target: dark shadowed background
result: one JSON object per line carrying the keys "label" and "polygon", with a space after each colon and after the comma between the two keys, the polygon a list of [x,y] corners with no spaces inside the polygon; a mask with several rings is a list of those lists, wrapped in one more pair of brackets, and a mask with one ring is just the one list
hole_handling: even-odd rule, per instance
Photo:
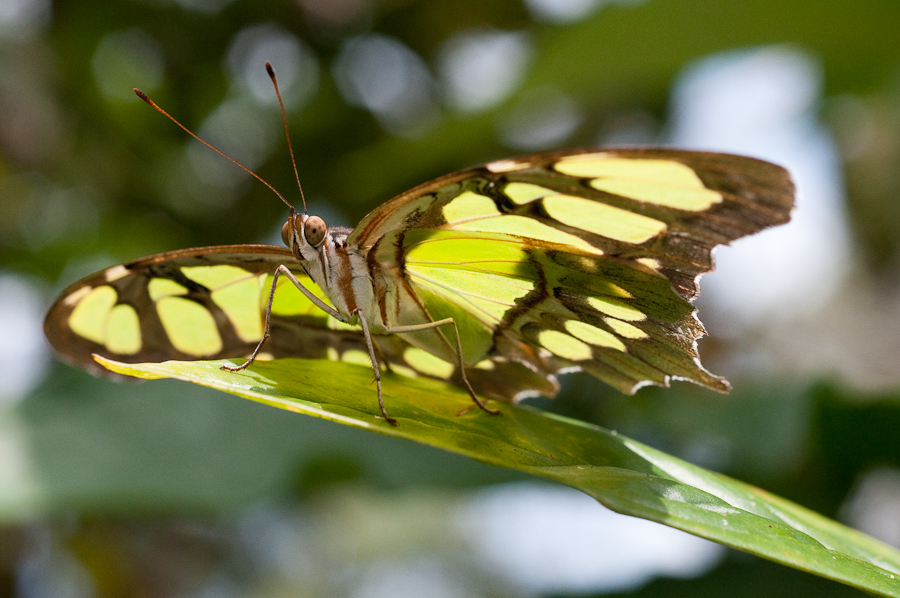
{"label": "dark shadowed background", "polygon": [[559,399],[531,403],[611,428],[683,458],[756,484],[900,546],[900,4],[892,1],[772,0],[457,0],[451,3],[408,0],[1,0],[0,5],[0,595],[29,597],[410,596],[845,596],[857,591],[725,549],[666,527],[613,514],[583,495],[447,454],[169,381],[127,385],[105,382],[56,362],[41,336],[42,315],[61,288],[98,269],[156,252],[206,245],[278,241],[285,207],[269,190],[186,135],[136,98],[130,88],[140,87],[183,123],[257,172],[299,204],[276,102],[262,64],[270,59],[281,80],[299,172],[311,211],[333,225],[352,225],[373,207],[414,184],[462,167],[520,153],[568,146],[658,144],[749,154],[783,164],[794,173],[800,197],[793,223],[718,252],[719,271],[705,278],[699,308],[712,337],[700,343],[705,365],[730,379],[736,390],[727,398],[683,383],[624,397],[584,374],[566,376]]}

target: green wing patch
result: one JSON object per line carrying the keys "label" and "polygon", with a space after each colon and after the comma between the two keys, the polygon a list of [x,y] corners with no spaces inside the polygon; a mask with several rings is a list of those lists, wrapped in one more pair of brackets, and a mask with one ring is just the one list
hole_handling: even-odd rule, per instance
{"label": "green wing patch", "polygon": [[603,256],[583,255],[516,236],[470,236],[449,230],[419,231],[406,234],[406,271],[412,285],[434,320],[453,316],[460,328],[467,363],[499,356],[524,362],[549,376],[576,367],[586,370],[628,394],[647,382],[666,385],[670,377],[687,379],[719,391],[728,391],[727,383],[705,371],[697,361],[694,340],[704,333],[689,302],[679,296],[669,281],[654,269],[634,260]]}

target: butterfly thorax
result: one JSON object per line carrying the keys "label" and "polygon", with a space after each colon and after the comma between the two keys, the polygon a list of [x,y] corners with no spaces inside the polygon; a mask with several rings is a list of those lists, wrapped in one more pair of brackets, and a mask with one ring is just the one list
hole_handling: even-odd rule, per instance
{"label": "butterfly thorax", "polygon": [[325,294],[332,306],[350,322],[355,323],[357,310],[361,311],[373,332],[384,332],[385,326],[375,301],[372,279],[365,257],[358,248],[347,243],[351,229],[340,227],[329,229],[321,218],[304,214],[292,214],[282,231],[283,238],[295,257],[301,264],[306,272]]}

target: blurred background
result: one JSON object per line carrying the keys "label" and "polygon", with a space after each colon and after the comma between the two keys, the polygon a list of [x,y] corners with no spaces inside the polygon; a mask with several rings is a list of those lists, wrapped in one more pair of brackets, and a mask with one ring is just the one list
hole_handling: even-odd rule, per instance
{"label": "blurred background", "polygon": [[699,310],[711,336],[699,345],[707,368],[732,380],[736,391],[725,397],[682,383],[624,398],[587,375],[566,375],[560,398],[530,403],[610,428],[693,462],[751,482],[900,547],[900,3],[887,0],[743,0],[454,0],[0,0],[0,597],[418,596],[846,596],[858,591],[744,555],[655,524],[613,514],[585,496],[436,450],[281,411],[174,381],[122,385],[99,380],[54,361],[40,331],[44,311],[62,288],[98,269],[156,252],[203,245],[279,241],[285,208],[266,188],[197,143],[133,96],[138,86],[183,123],[257,172],[299,203],[277,107],[263,64],[270,59],[278,73],[309,209],[333,225],[352,225],[373,207],[415,184],[463,167],[520,153],[570,146],[660,144],[747,154],[784,164],[794,173],[800,196],[793,223],[718,251],[718,272],[704,278]]}

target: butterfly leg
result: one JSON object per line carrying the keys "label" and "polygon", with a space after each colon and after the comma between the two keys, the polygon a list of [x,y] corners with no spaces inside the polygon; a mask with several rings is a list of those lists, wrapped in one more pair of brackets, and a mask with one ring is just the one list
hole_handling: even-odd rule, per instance
{"label": "butterfly leg", "polygon": [[334,318],[346,323],[347,319],[308,290],[290,271],[286,266],[280,265],[276,270],[273,276],[273,281],[270,289],[265,316],[264,332],[262,337],[250,357],[242,364],[238,366],[231,366],[223,365],[220,369],[234,372],[242,370],[250,366],[256,359],[262,347],[270,336],[270,324],[271,314],[277,282],[280,275],[285,275],[311,302]]}
{"label": "butterfly leg", "polygon": [[373,341],[369,330],[367,321],[358,308],[351,313],[351,316],[356,315],[363,332],[367,347],[368,352],[373,369],[377,389],[378,403],[385,421],[394,426],[398,425],[397,421],[389,416],[386,412],[383,399],[380,371],[375,353]]}
{"label": "butterfly leg", "polygon": [[377,357],[382,361],[380,363],[385,367],[386,371],[390,373],[394,373],[389,360],[385,352],[375,339],[372,339],[373,347]]}
{"label": "butterfly leg", "polygon": [[461,341],[457,326],[452,317],[441,320],[418,325],[400,326],[388,328],[385,332],[392,333],[400,333],[420,331],[437,327],[448,324],[452,325],[455,339],[459,370],[462,381],[469,394],[477,406],[487,413],[493,415],[502,415],[500,411],[488,408],[477,396],[470,384],[466,376]]}

